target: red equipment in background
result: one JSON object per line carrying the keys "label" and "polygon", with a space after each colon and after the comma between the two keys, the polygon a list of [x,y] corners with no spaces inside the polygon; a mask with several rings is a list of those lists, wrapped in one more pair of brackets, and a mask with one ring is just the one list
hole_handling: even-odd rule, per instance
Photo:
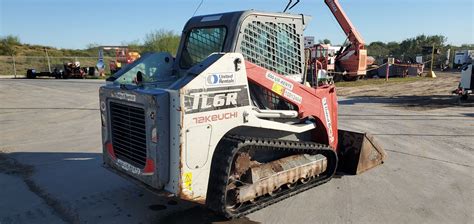
{"label": "red equipment in background", "polygon": [[[325,0],[326,5],[327,5],[343,30],[347,37],[347,43],[332,55],[330,45],[320,44],[311,47],[312,55],[312,61],[309,63],[316,68],[318,64],[314,61],[318,61],[322,64],[322,68],[328,72],[333,75],[334,82],[340,81],[343,79],[346,81],[355,81],[361,76],[366,75],[367,66],[373,63],[374,59],[371,57],[367,57],[367,51],[365,48],[365,43],[362,37],[356,29],[343,10],[338,0]],[[334,64],[330,62],[334,60]],[[317,68],[316,71],[321,68]]]}
{"label": "red equipment in background", "polygon": [[111,74],[115,73],[123,67],[122,63],[123,64],[130,64],[139,58],[140,58],[140,54],[137,52],[133,51],[129,51],[129,48],[126,46],[103,46],[99,47],[99,61],[103,61],[103,51],[106,50],[115,50],[115,60],[109,62],[109,65]]}

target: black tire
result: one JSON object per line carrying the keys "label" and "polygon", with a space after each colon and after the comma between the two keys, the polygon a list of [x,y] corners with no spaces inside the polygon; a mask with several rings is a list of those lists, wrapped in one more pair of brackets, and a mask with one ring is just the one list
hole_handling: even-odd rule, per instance
{"label": "black tire", "polygon": [[33,79],[35,77],[35,73],[33,69],[28,69],[27,71],[26,78],[29,79]]}
{"label": "black tire", "polygon": [[95,72],[95,67],[90,67],[89,66],[87,75],[92,76],[94,76]]}
{"label": "black tire", "polygon": [[469,96],[466,92],[465,94],[462,94],[460,98],[462,100],[460,101],[464,101],[468,100]]}
{"label": "black tire", "polygon": [[345,75],[342,77],[344,81],[350,82],[351,81],[355,81],[359,80],[360,76],[356,75],[358,76],[353,76]]}
{"label": "black tire", "polygon": [[339,82],[343,80],[343,75],[338,73],[336,73],[335,75],[334,73],[333,80],[335,82]]}

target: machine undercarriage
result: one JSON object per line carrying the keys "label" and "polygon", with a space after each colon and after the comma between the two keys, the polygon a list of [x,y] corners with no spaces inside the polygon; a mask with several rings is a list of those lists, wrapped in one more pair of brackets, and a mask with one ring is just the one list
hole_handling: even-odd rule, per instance
{"label": "machine undercarriage", "polygon": [[227,136],[220,141],[217,149],[219,153],[213,160],[211,172],[216,175],[211,176],[206,204],[212,209],[229,217],[238,217],[255,211],[330,180],[336,171],[337,163],[337,154],[329,147],[318,143],[238,136]]}

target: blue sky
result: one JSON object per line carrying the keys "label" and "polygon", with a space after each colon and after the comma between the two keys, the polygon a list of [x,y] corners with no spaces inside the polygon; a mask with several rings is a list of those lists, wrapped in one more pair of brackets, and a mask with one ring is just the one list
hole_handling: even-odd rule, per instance
{"label": "blue sky", "polygon": [[[95,43],[103,45],[115,45],[136,40],[142,40],[146,33],[162,28],[175,31],[179,33],[187,20],[191,17],[200,0],[109,0],[0,0],[0,37],[11,34],[19,36],[22,42],[34,44],[40,44],[62,48],[84,48],[90,43]],[[340,0],[344,9],[367,43],[375,41],[398,41],[421,34],[431,35],[440,34],[448,37],[448,43],[459,45],[465,43],[474,43],[474,0]],[[313,17],[305,33],[319,39],[329,38],[333,44],[339,44],[343,42],[345,37],[323,0],[303,0],[290,12],[308,14]],[[286,4],[287,0],[205,0],[196,15],[250,9],[269,11],[282,11]]]}

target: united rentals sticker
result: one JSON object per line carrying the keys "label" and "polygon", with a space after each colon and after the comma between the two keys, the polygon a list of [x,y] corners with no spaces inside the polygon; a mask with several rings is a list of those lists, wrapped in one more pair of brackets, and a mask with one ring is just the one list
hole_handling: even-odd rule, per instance
{"label": "united rentals sticker", "polygon": [[235,74],[233,73],[222,73],[218,74],[211,74],[206,77],[206,85],[211,86],[226,85],[230,85],[235,84]]}

